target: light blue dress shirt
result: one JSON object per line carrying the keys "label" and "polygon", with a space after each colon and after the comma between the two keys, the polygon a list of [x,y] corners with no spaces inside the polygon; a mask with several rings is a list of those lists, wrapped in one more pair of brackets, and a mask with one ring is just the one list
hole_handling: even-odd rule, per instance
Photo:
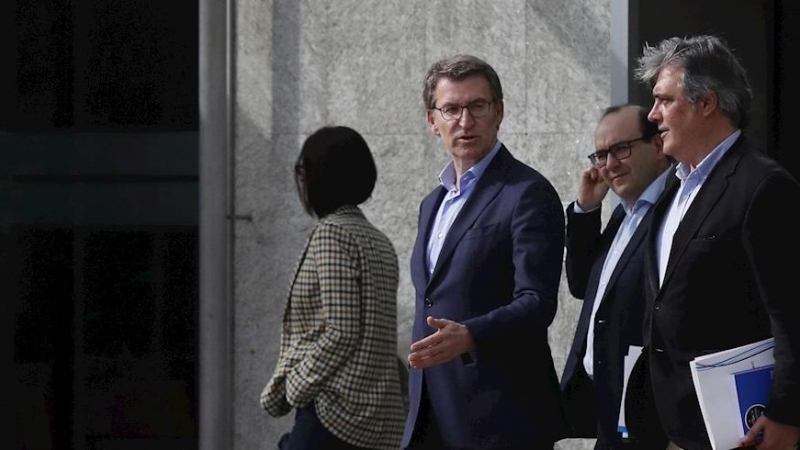
{"label": "light blue dress shirt", "polygon": [[[626,214],[613,240],[605,259],[594,300],[588,329],[586,350],[583,359],[583,363],[586,374],[593,379],[593,350],[595,317],[605,293],[608,283],[621,256],[624,252],[630,240],[644,217],[663,191],[669,170],[666,170],[652,182],[639,197],[632,206],[624,201],[620,202]],[[575,201],[575,212],[582,212]]]}
{"label": "light blue dress shirt", "polygon": [[469,197],[478,181],[501,147],[501,142],[497,141],[492,150],[488,154],[461,176],[460,183],[460,190],[456,185],[456,174],[454,164],[451,160],[439,174],[440,183],[447,191],[439,207],[427,245],[427,260],[429,273],[433,272],[445,239],[450,228]]}
{"label": "light blue dress shirt", "polygon": [[741,130],[736,130],[713,150],[694,168],[685,163],[678,163],[675,174],[681,181],[681,185],[670,206],[661,225],[657,236],[656,247],[658,254],[659,286],[663,282],[673,241],[674,234],[686,212],[703,185],[706,179],[716,165],[741,134]]}

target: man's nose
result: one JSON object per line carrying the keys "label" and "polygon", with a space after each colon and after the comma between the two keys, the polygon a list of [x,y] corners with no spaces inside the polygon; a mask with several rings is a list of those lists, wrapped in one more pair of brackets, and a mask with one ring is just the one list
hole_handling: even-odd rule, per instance
{"label": "man's nose", "polygon": [[615,154],[613,152],[609,152],[606,156],[606,166],[607,168],[611,168],[615,167],[620,164],[620,160],[616,158]]}
{"label": "man's nose", "polygon": [[658,114],[657,105],[653,105],[653,106],[647,116],[648,120],[655,123],[659,121],[660,114]]}
{"label": "man's nose", "polygon": [[458,120],[459,124],[462,128],[467,128],[474,124],[475,120],[469,111],[468,107],[463,107],[461,113],[461,115]]}

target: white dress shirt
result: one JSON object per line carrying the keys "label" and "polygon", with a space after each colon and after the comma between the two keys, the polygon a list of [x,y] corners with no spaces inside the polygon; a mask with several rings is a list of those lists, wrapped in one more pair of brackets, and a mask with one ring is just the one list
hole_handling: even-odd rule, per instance
{"label": "white dress shirt", "polygon": [[670,206],[660,226],[656,244],[659,275],[659,287],[663,282],[675,233],[682,219],[700,190],[708,176],[719,161],[741,134],[741,130],[737,130],[724,140],[694,168],[685,163],[678,163],[675,174],[681,181],[681,185]]}

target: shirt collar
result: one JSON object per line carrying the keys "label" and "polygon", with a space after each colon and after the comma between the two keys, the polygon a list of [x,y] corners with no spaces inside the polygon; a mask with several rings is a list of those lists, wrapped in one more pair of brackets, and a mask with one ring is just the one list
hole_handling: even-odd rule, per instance
{"label": "shirt collar", "polygon": [[704,181],[712,170],[741,134],[741,130],[738,129],[725,139],[696,166],[693,171],[689,164],[682,162],[678,163],[675,174],[681,181],[685,180],[691,175],[698,177],[698,182]]}
{"label": "shirt collar", "polygon": [[621,202],[624,209],[627,215],[631,215],[641,206],[646,203],[650,205],[654,204],[665,188],[667,177],[670,170],[668,169],[662,172],[655,180],[654,179],[631,206],[625,201]]}
{"label": "shirt collar", "polygon": [[[502,144],[499,139],[488,154],[477,163],[469,169],[462,176],[462,182],[471,179],[479,179],[486,169],[491,161],[498,152]],[[449,191],[455,190],[456,186],[456,174],[453,161],[451,159],[445,166],[439,174],[439,180],[441,185]]]}

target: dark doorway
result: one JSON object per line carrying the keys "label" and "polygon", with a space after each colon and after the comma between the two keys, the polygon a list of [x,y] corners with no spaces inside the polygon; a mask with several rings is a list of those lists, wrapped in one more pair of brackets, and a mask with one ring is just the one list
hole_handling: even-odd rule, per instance
{"label": "dark doorway", "polygon": [[198,169],[198,5],[188,0],[78,1],[46,2],[11,0],[0,5],[0,58],[7,62],[0,76],[0,260],[2,301],[0,355],[7,370],[0,447],[20,449],[197,449]]}
{"label": "dark doorway", "polygon": [[800,54],[800,3],[788,0],[776,0],[767,4],[772,8],[768,10],[768,17],[772,18],[768,36],[769,37],[770,77],[772,88],[769,96],[770,102],[771,139],[770,151],[796,178],[800,180],[800,154],[793,143],[793,135],[791,135],[791,127],[800,122],[800,111],[797,107],[797,101],[800,97],[800,86],[797,82],[800,77],[800,70],[797,59]]}

